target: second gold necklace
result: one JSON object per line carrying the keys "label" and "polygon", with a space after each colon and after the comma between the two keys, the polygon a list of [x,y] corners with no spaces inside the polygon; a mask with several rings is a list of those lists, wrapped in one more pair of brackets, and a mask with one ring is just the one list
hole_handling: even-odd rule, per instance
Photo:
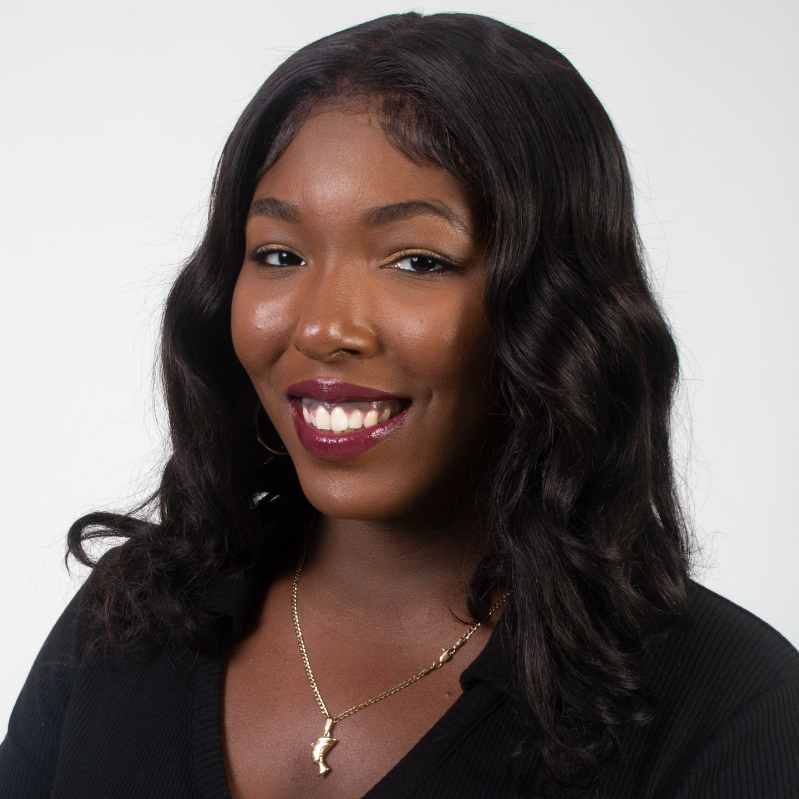
{"label": "second gold necklace", "polygon": [[[422,670],[408,679],[377,695],[335,716],[329,712],[322,698],[311,668],[303,638],[298,615],[297,604],[298,582],[305,560],[308,542],[307,537],[294,577],[292,592],[292,614],[295,631],[307,678],[324,718],[324,733],[312,743],[312,761],[318,765],[320,775],[324,775],[331,770],[325,759],[338,741],[332,735],[334,725],[357,712],[378,702],[400,691],[440,668],[451,659],[460,647],[464,645],[480,626],[482,622],[475,623],[449,648],[445,650],[431,666]],[[489,610],[484,620],[488,619],[510,596],[510,590],[498,600]]]}

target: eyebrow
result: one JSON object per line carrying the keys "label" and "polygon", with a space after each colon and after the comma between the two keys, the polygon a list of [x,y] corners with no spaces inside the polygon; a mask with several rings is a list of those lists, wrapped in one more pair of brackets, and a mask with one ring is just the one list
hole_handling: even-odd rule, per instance
{"label": "eyebrow", "polygon": [[470,235],[469,227],[464,220],[443,202],[427,200],[412,200],[372,208],[367,210],[364,215],[364,221],[371,226],[379,226],[402,220],[406,220],[421,215],[431,215],[440,217],[444,219],[459,232]]}
{"label": "eyebrow", "polygon": [[[411,200],[370,208],[363,214],[363,221],[370,226],[377,227],[397,221],[407,220],[417,216],[426,215],[437,216],[444,219],[459,232],[470,235],[469,227],[464,220],[443,202],[430,200]],[[290,223],[300,223],[300,214],[298,206],[272,197],[263,197],[253,202],[248,213],[248,218],[255,216],[263,216]]]}
{"label": "eyebrow", "polygon": [[296,205],[270,197],[263,197],[253,202],[249,210],[248,218],[255,216],[263,216],[290,223],[298,223],[300,219],[299,209]]}

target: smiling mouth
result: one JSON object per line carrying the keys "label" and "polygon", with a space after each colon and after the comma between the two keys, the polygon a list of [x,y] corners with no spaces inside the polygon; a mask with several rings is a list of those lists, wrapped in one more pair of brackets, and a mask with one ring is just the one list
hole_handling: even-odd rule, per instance
{"label": "smiling mouth", "polygon": [[411,401],[381,390],[330,380],[315,379],[289,385],[287,393],[294,423],[300,442],[312,455],[329,460],[342,460],[359,456],[383,441],[404,423]]}

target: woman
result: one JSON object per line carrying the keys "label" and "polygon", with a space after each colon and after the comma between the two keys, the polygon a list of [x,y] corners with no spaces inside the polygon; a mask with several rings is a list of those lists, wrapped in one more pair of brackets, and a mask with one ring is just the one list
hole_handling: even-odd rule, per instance
{"label": "woman", "polygon": [[0,786],[5,797],[518,796],[575,792],[598,796],[799,796],[799,654],[769,627],[689,580],[687,530],[677,501],[669,449],[669,410],[678,369],[674,341],[646,282],[633,215],[631,187],[621,146],[603,108],[567,60],[543,43],[488,18],[408,14],[380,19],[321,40],[292,56],[268,79],[239,120],[221,158],[206,237],[175,283],[166,307],[162,357],[173,449],[156,496],[154,520],[95,512],[70,530],[70,552],[85,564],[85,541],[110,534],[127,540],[104,556],[49,638],[14,711],[0,755]]}

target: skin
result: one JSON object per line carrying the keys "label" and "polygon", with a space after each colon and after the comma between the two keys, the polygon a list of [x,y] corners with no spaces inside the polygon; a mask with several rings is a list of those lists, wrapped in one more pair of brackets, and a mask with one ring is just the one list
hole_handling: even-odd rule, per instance
{"label": "skin", "polygon": [[[246,232],[247,248],[231,306],[234,348],[295,465],[306,496],[318,511],[300,584],[298,608],[310,662],[324,700],[335,715],[427,667],[468,628],[463,590],[488,546],[474,499],[494,430],[492,360],[483,300],[487,268],[475,212],[465,187],[444,169],[415,163],[393,146],[367,112],[325,107],[309,118],[256,188]],[[291,619],[290,600],[294,561],[272,582],[253,611],[244,634],[229,650],[224,686],[223,743],[233,797],[360,797],[385,775],[437,721],[460,695],[459,674],[481,652],[497,619],[486,622],[447,665],[407,689],[338,723],[333,734],[340,741],[327,760],[333,771],[321,778],[310,757],[311,744],[325,726],[305,675]],[[287,386],[310,378],[335,379],[390,392],[411,402],[405,423],[374,448],[355,458],[333,462],[309,454],[298,439],[287,402]],[[384,209],[411,202],[400,215]],[[407,252],[427,254],[412,263]],[[441,268],[436,257],[455,266]]]}

